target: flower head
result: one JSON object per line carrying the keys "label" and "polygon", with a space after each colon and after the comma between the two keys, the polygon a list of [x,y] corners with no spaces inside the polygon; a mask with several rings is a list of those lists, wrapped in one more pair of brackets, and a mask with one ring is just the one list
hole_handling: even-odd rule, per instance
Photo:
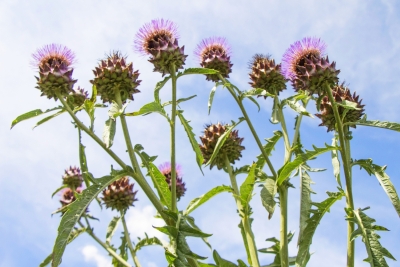
{"label": "flower head", "polygon": [[72,90],[73,86],[77,81],[72,79],[73,68],[71,66],[75,59],[74,53],[66,47],[58,44],[49,44],[51,45],[46,45],[36,51],[36,53],[32,54],[33,60],[31,64],[39,69],[39,77],[36,77],[37,81],[37,86],[35,87],[42,92],[41,96],[46,96],[50,99],[53,98],[57,101],[59,95],[66,97]]}
{"label": "flower head", "polygon": [[82,186],[83,179],[80,170],[80,168],[70,166],[66,171],[65,169],[65,173],[62,178],[63,178],[63,184],[68,186],[69,188],[74,189],[78,188]]}
{"label": "flower head", "polygon": [[[239,138],[237,130],[232,130],[229,134],[214,160],[210,164],[210,170],[216,165],[218,169],[223,169],[226,165],[226,157],[228,157],[229,162],[233,164],[235,161],[240,159],[241,155],[241,151],[245,149],[241,144],[244,138]],[[216,124],[206,125],[203,136],[199,136],[202,143],[199,147],[203,155],[204,160],[203,164],[207,164],[210,160],[213,153],[220,137],[229,129],[230,125],[223,125],[220,123]]]}
{"label": "flower head", "polygon": [[[194,53],[199,59],[201,67],[212,69],[219,71],[224,78],[228,78],[230,73],[232,72],[232,67],[233,65],[230,60],[231,53],[231,49],[227,42],[225,38],[221,37],[209,37],[211,38],[204,39],[198,44],[196,49]],[[213,74],[206,75],[206,79],[216,82],[220,80],[217,74]]]}
{"label": "flower head", "polygon": [[[176,165],[176,194],[178,201],[184,195],[187,189],[186,190],[185,184],[182,179],[182,175],[181,166],[177,164]],[[159,167],[160,172],[165,176],[165,179],[169,186],[170,191],[171,189],[171,164],[170,162],[166,162],[162,164]]]}
{"label": "flower head", "polygon": [[151,56],[149,60],[154,66],[154,71],[162,73],[164,75],[171,72],[171,67],[175,67],[175,70],[182,69],[186,59],[187,55],[184,55],[184,46],[180,47],[178,45],[178,41],[179,37],[176,25],[171,20],[157,19],[144,25],[138,32],[135,37],[134,46],[135,50],[143,55],[149,55]]}
{"label": "flower head", "polygon": [[312,94],[316,93],[321,96],[325,93],[323,85],[327,83],[331,87],[338,83],[338,75],[340,71],[335,69],[335,62],[330,63],[328,57],[324,57],[326,46],[320,39],[310,37],[306,37],[300,41],[298,41],[291,45],[289,49],[287,49],[283,57],[282,64],[282,73],[287,79],[291,80],[293,86],[296,91],[303,90],[307,90]]}
{"label": "flower head", "polygon": [[137,88],[140,84],[141,80],[138,80],[139,72],[133,70],[133,63],[126,63],[126,57],[122,55],[119,51],[114,51],[103,60],[100,61],[98,66],[93,71],[95,78],[89,82],[97,86],[97,94],[104,102],[112,103],[113,100],[116,101],[116,89],[118,89],[120,96],[122,102],[126,102],[127,99],[134,100],[133,94],[140,92]]}
{"label": "flower head", "polygon": [[[269,55],[255,54],[249,64],[249,67],[251,71],[249,75],[251,80],[250,84],[254,89],[259,88],[263,89],[268,93],[274,95],[279,95],[279,92],[286,89],[286,80],[281,73],[281,65],[279,64],[276,65],[274,59],[271,59]],[[265,99],[268,96],[264,96]]]}
{"label": "flower head", "polygon": [[88,92],[82,88],[81,89],[78,85],[78,88],[71,91],[67,97],[67,102],[72,109],[82,106],[84,104],[85,100],[89,98]]}
{"label": "flower head", "polygon": [[103,197],[102,199],[106,207],[107,208],[111,208],[112,210],[116,209],[118,211],[126,211],[130,206],[134,206],[133,203],[138,200],[135,198],[137,191],[133,191],[134,184],[129,184],[129,177],[123,177],[110,184],[107,188],[103,190]]}
{"label": "flower head", "polygon": [[74,190],[73,190],[70,188],[64,188],[61,192],[61,197],[60,202],[62,205],[62,207],[66,206],[70,204],[76,200],[76,196],[75,195],[76,193],[80,194],[82,192],[82,188],[80,187],[79,187]]}

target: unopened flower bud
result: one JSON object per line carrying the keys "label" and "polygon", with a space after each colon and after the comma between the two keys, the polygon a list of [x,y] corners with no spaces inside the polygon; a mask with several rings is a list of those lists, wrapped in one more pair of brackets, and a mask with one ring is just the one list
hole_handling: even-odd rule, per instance
{"label": "unopened flower bud", "polygon": [[134,206],[133,203],[138,200],[135,198],[137,191],[133,191],[134,184],[129,184],[129,177],[122,177],[109,185],[103,192],[103,197],[102,199],[106,207],[107,208],[111,208],[112,210],[117,209],[115,210],[125,212],[130,206]]}

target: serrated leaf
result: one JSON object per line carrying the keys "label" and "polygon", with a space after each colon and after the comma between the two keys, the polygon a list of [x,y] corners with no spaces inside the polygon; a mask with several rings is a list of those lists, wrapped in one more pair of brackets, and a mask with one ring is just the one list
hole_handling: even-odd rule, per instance
{"label": "serrated leaf", "polygon": [[194,199],[189,203],[186,209],[183,213],[184,215],[188,215],[189,214],[206,202],[218,194],[224,192],[231,192],[233,191],[231,187],[229,186],[223,185],[212,188],[210,191],[209,191],[201,196]]}
{"label": "serrated leaf", "polygon": [[[178,105],[183,102],[187,101],[197,96],[198,95],[192,95],[192,96],[185,98],[181,98],[176,100],[176,104]],[[172,101],[169,101],[164,103],[163,102],[162,107],[164,107],[172,104]]]}
{"label": "serrated leaf", "polygon": [[325,200],[319,203],[312,203],[317,209],[313,211],[312,216],[308,219],[307,224],[303,231],[302,237],[298,243],[299,248],[298,253],[296,259],[296,265],[300,267],[305,267],[310,257],[309,249],[311,245],[313,237],[318,226],[324,215],[329,211],[331,207],[336,201],[341,199],[345,194],[341,188],[339,192],[333,193],[327,192],[329,197]]}
{"label": "serrated leaf", "polygon": [[147,162],[148,175],[150,176],[158,194],[163,205],[168,207],[169,208],[170,208],[171,202],[171,194],[168,183],[166,181],[165,177],[159,170],[152,162]]}
{"label": "serrated leaf", "polygon": [[109,175],[101,178],[96,179],[97,183],[82,191],[81,195],[78,195],[76,200],[69,205],[61,220],[60,224],[58,228],[58,233],[53,250],[53,257],[52,266],[56,267],[60,265],[62,256],[65,250],[70,235],[79,219],[86,210],[92,200],[110,184],[116,180],[124,176],[129,176],[132,174],[127,171],[116,171],[114,176]]}
{"label": "serrated leaf", "polygon": [[[186,215],[185,218],[190,225],[194,228],[200,231],[202,230],[195,224],[195,221],[193,217],[189,216]],[[208,241],[207,237],[202,237],[202,239],[209,248],[212,249],[212,247],[210,243]]]}
{"label": "serrated leaf", "polygon": [[[332,164],[333,168],[333,172],[337,182],[342,189],[342,186],[340,176],[340,163],[337,150],[332,150],[331,152]],[[338,137],[336,134],[335,136],[332,140],[332,146],[338,146]]]}
{"label": "serrated leaf", "polygon": [[216,250],[213,251],[213,256],[214,260],[218,267],[238,267],[237,265],[220,257],[220,256]]}
{"label": "serrated leaf", "polygon": [[273,215],[275,208],[276,203],[275,198],[275,196],[277,192],[277,186],[275,180],[269,178],[267,179],[266,179],[261,190],[260,196],[262,201],[262,204],[266,209],[269,215],[268,214],[268,219],[271,219]]}
{"label": "serrated leaf", "polygon": [[66,112],[67,111],[63,109],[63,110],[60,111],[44,118],[36,123],[36,124],[33,128],[33,129],[52,119]]}
{"label": "serrated leaf", "polygon": [[120,223],[121,217],[115,216],[110,222],[107,229],[106,236],[106,242],[109,246],[111,244],[111,240],[117,228],[119,221]]}
{"label": "serrated leaf", "polygon": [[246,212],[247,212],[249,203],[252,197],[255,181],[255,170],[257,166],[256,164],[253,164],[251,167],[248,175],[240,187],[240,198],[243,206]]}
{"label": "serrated leaf", "polygon": [[103,142],[107,148],[109,148],[113,145],[113,141],[115,136],[116,128],[116,122],[114,119],[110,118],[107,120],[106,120],[103,132]]}
{"label": "serrated leaf", "polygon": [[146,246],[158,245],[163,246],[164,246],[162,242],[156,237],[152,237],[150,238],[146,236],[147,237],[142,239],[135,245],[134,250],[136,252],[140,250],[140,249]]}
{"label": "serrated leaf", "polygon": [[130,113],[127,113],[124,115],[128,116],[132,116],[147,115],[151,113],[158,113],[168,119],[168,117],[165,111],[160,103],[156,102],[152,102],[147,104],[146,104],[139,109],[141,110]]}
{"label": "serrated leaf", "polygon": [[184,75],[197,74],[205,74],[203,75],[212,74],[217,74],[220,72],[218,71],[213,69],[201,68],[188,68],[183,71],[183,73],[178,74],[177,77],[184,76]]}
{"label": "serrated leaf", "polygon": [[256,89],[251,89],[247,91],[245,91],[240,95],[240,99],[242,99],[254,96],[268,96],[274,98],[274,95],[273,95],[269,93],[264,89],[260,88],[254,88]]}
{"label": "serrated leaf", "polygon": [[156,103],[160,103],[161,101],[159,97],[159,93],[160,91],[163,87],[168,81],[168,80],[172,77],[168,76],[166,77],[161,81],[157,83],[155,88],[154,91],[154,98]]}
{"label": "serrated leaf", "polygon": [[59,106],[57,107],[43,111],[40,109],[33,110],[18,116],[17,118],[13,120],[11,125],[11,129],[17,124],[22,121],[36,117],[49,112],[56,110],[63,109],[63,107],[61,106]]}
{"label": "serrated leaf", "polygon": [[226,130],[219,138],[217,143],[215,147],[212,155],[209,160],[205,166],[209,166],[214,161],[218,154],[220,149],[221,149],[224,144],[226,140],[229,136],[232,130],[239,124],[243,121],[244,121],[244,117],[243,119],[242,116],[236,124],[233,120],[232,123],[232,125],[228,126]]}
{"label": "serrated leaf", "polygon": [[381,166],[374,164],[373,165],[372,159],[361,159],[363,160],[358,160],[354,161],[352,165],[359,165],[359,166],[367,171],[369,175],[374,174],[380,184],[389,198],[396,211],[400,218],[400,200],[395,188],[393,184],[390,180],[390,178],[385,172],[385,170],[386,166]]}
{"label": "serrated leaf", "polygon": [[312,205],[311,198],[311,194],[314,193],[311,188],[311,184],[315,183],[311,180],[311,179],[307,172],[300,167],[299,177],[300,179],[300,190],[301,194],[300,199],[300,224],[299,228],[300,228],[299,232],[298,245],[303,238],[303,234],[305,229],[307,225],[307,222],[310,217],[310,212]]}
{"label": "serrated leaf", "polygon": [[[121,241],[121,245],[118,248],[120,252],[119,255],[126,261],[128,261],[128,246],[127,241],[124,234],[122,234],[121,238],[120,236]],[[113,257],[112,256],[112,261],[113,267],[127,267],[124,265],[119,261]]]}
{"label": "serrated leaf", "polygon": [[179,231],[182,235],[187,236],[203,238],[207,238],[211,236],[212,236],[212,234],[208,234],[203,232],[199,229],[197,227],[197,229],[193,227],[184,220],[181,220],[180,223],[179,227]]}
{"label": "serrated leaf", "polygon": [[330,146],[326,144],[325,143],[326,147],[322,148],[318,148],[314,146],[313,145],[314,150],[306,150],[304,153],[300,154],[291,162],[286,163],[278,172],[278,178],[277,182],[280,186],[290,175],[292,171],[296,169],[301,165],[306,163],[307,161],[316,157],[319,155],[329,151],[336,150],[338,149],[338,147]]}
{"label": "serrated leaf", "polygon": [[[386,262],[385,257],[396,260],[390,253],[390,252],[381,245],[379,241],[380,236],[374,232],[378,229],[385,231],[389,231],[385,228],[380,226],[373,225],[375,220],[367,216],[361,209],[357,209],[352,212],[355,217],[347,217],[347,220],[350,220],[356,223],[359,227],[352,234],[352,240],[357,236],[362,236],[362,240],[364,243],[368,254],[368,258],[365,261],[369,262],[371,267],[389,267]],[[347,210],[348,215],[350,214],[349,210]]]}
{"label": "serrated leaf", "polygon": [[210,116],[210,112],[212,107],[213,100],[216,90],[218,86],[218,84],[217,82],[210,92],[209,98],[208,101],[208,113]]}
{"label": "serrated leaf", "polygon": [[395,131],[400,132],[400,124],[386,121],[377,121],[379,120],[369,121],[365,120],[361,119],[361,120],[354,122],[348,122],[343,124],[346,125],[355,125],[368,126],[373,127],[382,128]]}
{"label": "serrated leaf", "polygon": [[193,151],[195,152],[197,165],[199,166],[199,168],[203,174],[203,172],[201,166],[203,163],[204,159],[199,146],[195,138],[195,135],[192,130],[194,129],[189,125],[189,122],[191,121],[187,121],[182,115],[183,111],[179,110],[177,112],[177,116],[178,116],[185,130],[190,142],[192,146]]}
{"label": "serrated leaf", "polygon": [[85,147],[82,143],[82,138],[81,131],[78,127],[79,145],[79,155],[80,167],[82,174],[86,187],[89,187],[90,183],[90,182],[94,182],[94,180],[90,173],[88,172],[88,168],[86,156],[85,151]]}

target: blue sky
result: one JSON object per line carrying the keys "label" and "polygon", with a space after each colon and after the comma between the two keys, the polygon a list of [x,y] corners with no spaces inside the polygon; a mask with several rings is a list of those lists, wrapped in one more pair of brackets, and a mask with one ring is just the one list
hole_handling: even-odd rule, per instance
{"label": "blue sky", "polygon": [[[0,89],[6,100],[1,104],[0,129],[1,133],[0,150],[0,267],[36,266],[51,252],[60,219],[58,215],[52,217],[51,213],[59,207],[58,196],[51,199],[51,194],[61,183],[61,177],[66,167],[79,164],[77,133],[66,114],[33,130],[34,120],[22,123],[9,131],[11,121],[20,114],[38,108],[45,109],[59,105],[53,101],[43,98],[35,87],[35,71],[29,64],[32,52],[48,43],[63,43],[75,52],[78,61],[75,65],[74,76],[80,86],[90,90],[89,80],[93,78],[92,70],[105,53],[117,49],[127,54],[134,67],[140,71],[140,92],[126,110],[133,111],[152,100],[152,90],[162,76],[152,72],[152,67],[148,60],[132,51],[134,36],[140,27],[154,18],[172,19],[179,27],[181,45],[185,45],[186,67],[197,67],[198,63],[192,52],[201,39],[213,36],[225,36],[232,48],[233,71],[230,80],[244,90],[249,89],[247,64],[254,53],[269,53],[278,63],[289,44],[306,36],[318,36],[327,43],[329,56],[340,70],[340,80],[349,84],[349,88],[362,96],[368,118],[400,122],[400,79],[400,3],[394,0],[308,1],[118,1],[16,1],[2,0],[0,4]],[[209,240],[222,256],[231,260],[246,259],[237,224],[239,222],[232,197],[227,194],[217,197],[193,213],[200,227],[206,232],[215,234]],[[178,85],[178,98],[196,94],[197,98],[181,105],[197,136],[202,133],[204,123],[235,120],[242,115],[226,91],[217,90],[211,115],[207,116],[207,101],[209,92],[213,85],[200,76],[180,78]],[[367,214],[392,231],[381,233],[381,242],[399,260],[400,220],[374,176],[370,177],[364,172],[354,170],[355,206],[361,208],[372,206]],[[360,127],[353,131],[352,157],[356,159],[373,158],[375,163],[388,166],[387,172],[400,192],[399,144],[400,133]],[[324,218],[315,235],[312,250],[316,252],[311,258],[308,266],[344,266],[346,249],[346,224],[344,220],[344,201],[340,201]],[[207,170],[204,177],[197,168],[192,151],[186,149],[189,145],[183,129],[178,125],[178,148],[177,159],[183,169],[183,176],[188,189],[186,196],[178,204],[183,209],[191,200],[217,185],[230,183],[225,173]],[[149,155],[158,155],[157,165],[167,161],[169,156],[169,138],[168,125],[160,116],[150,115],[146,117],[128,118],[133,143],[141,143]],[[82,235],[66,249],[62,266],[110,266],[108,255],[86,235]],[[155,212],[144,195],[139,190],[137,206],[129,211],[128,223],[134,237],[157,234],[150,226],[159,223],[152,217]],[[254,228],[258,248],[267,247],[266,238],[279,235],[279,219],[277,214],[269,221],[257,193],[252,202],[255,217]],[[313,196],[313,201],[322,201],[326,196],[325,191],[335,191],[336,186],[330,165],[330,154],[310,163],[314,167],[329,169],[311,177],[316,183],[313,187],[318,194]],[[261,111],[249,102],[246,106],[261,137],[268,138],[278,126],[269,124],[272,101],[260,99]],[[97,177],[107,174],[111,164],[117,165],[88,138],[84,136],[90,170]],[[318,126],[319,119],[304,118],[302,137],[306,148],[331,142],[332,134]],[[165,266],[162,247],[150,247],[139,252],[138,256],[144,267]],[[259,153],[243,122],[238,128],[246,148],[238,166],[250,163]],[[298,232],[298,180],[293,178],[296,189],[291,189],[289,199],[289,229]],[[89,210],[101,221],[93,224],[97,235],[104,236],[108,222],[115,214],[92,205]],[[366,255],[363,243],[357,240],[356,266],[369,266],[361,261]],[[105,109],[96,114],[96,133],[101,134],[107,113]],[[118,128],[114,149],[126,159],[121,132]],[[195,252],[210,257],[210,250],[199,241],[191,241]],[[283,160],[282,143],[278,143],[272,159],[278,168]],[[295,113],[285,109],[290,130]],[[161,93],[162,100],[169,100],[169,85]],[[266,264],[273,260],[270,256],[261,255],[262,264]],[[289,248],[292,255],[296,252],[295,240]],[[400,266],[400,262],[388,260],[389,266]],[[290,86],[282,97],[292,94]],[[118,233],[113,240],[118,244],[120,238]],[[310,107],[310,112],[316,113],[315,107]],[[86,116],[81,115],[82,121],[87,122]]]}

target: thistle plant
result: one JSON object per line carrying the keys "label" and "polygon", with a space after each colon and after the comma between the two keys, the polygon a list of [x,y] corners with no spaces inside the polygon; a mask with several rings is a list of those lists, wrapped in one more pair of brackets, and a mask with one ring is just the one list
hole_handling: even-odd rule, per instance
{"label": "thistle plant", "polygon": [[[136,108],[133,95],[140,92],[139,70],[135,70],[127,55],[117,50],[109,54],[94,67],[91,96],[81,87],[74,87],[76,82],[72,77],[75,54],[65,46],[54,44],[43,46],[33,54],[34,66],[38,68],[37,87],[45,97],[59,101],[62,105],[45,111],[35,110],[21,115],[12,122],[12,127],[22,121],[51,112],[56,112],[37,122],[36,127],[64,113],[68,113],[78,133],[79,153],[79,167],[69,167],[62,177],[62,186],[55,191],[61,193],[61,221],[53,250],[40,266],[59,266],[66,247],[82,233],[86,233],[112,257],[113,266],[141,266],[139,249],[151,245],[162,246],[165,252],[165,266],[235,266],[239,267],[252,266],[306,266],[312,255],[310,247],[317,229],[325,214],[342,198],[346,198],[345,220],[336,223],[347,224],[347,267],[354,267],[355,249],[354,239],[360,236],[365,244],[368,257],[366,261],[371,267],[388,266],[386,258],[395,260],[394,256],[381,245],[377,231],[386,231],[385,227],[377,225],[366,213],[367,208],[359,208],[353,196],[352,167],[359,166],[370,175],[375,175],[400,217],[400,199],[383,166],[376,165],[371,159],[352,159],[351,152],[352,129],[357,126],[376,127],[399,131],[399,123],[366,120],[365,110],[360,97],[339,80],[335,62],[329,62],[326,44],[319,38],[307,37],[290,45],[279,64],[269,54],[255,54],[249,63],[250,73],[243,75],[250,78],[251,90],[241,90],[227,79],[232,75],[231,49],[225,37],[204,38],[194,51],[200,66],[184,69],[187,56],[179,42],[178,26],[170,20],[158,19],[146,24],[136,34],[134,46],[136,52],[149,57],[148,61],[154,66],[154,71],[164,78],[155,85],[154,100],[141,107]],[[190,246],[187,238],[201,238],[212,249],[206,238],[216,233],[204,233],[197,225],[191,213],[213,199],[216,194],[223,193],[232,194],[238,214],[239,230],[243,238],[243,254],[247,259],[237,259],[237,264],[224,258],[213,248],[213,261],[194,252],[197,247]],[[229,92],[242,116],[229,123],[207,124],[198,138],[179,103],[191,100],[194,96],[177,99],[177,81],[189,75],[205,75],[206,80],[215,83],[208,102],[210,113],[216,91],[220,87]],[[161,115],[170,127],[170,161],[156,167],[157,156],[146,153],[143,145],[135,143],[129,132],[128,123],[134,126],[136,117],[153,113]],[[150,201],[164,224],[155,228],[167,236],[167,241],[147,235],[134,244],[125,218],[135,207],[137,190]],[[229,186],[221,184],[205,192],[200,196],[192,196],[189,186],[193,175],[183,177],[181,167],[176,164],[176,155],[189,147],[200,169],[209,166],[211,172],[220,171],[226,173],[230,182]],[[338,182],[334,192],[327,192],[327,198],[319,203],[311,199],[313,191],[311,178],[314,172],[322,170],[312,167],[310,161],[325,153],[331,153],[333,172],[330,176]],[[272,99],[271,112],[266,112],[271,123],[281,127],[266,139],[260,137],[261,129],[255,128],[244,104],[248,98],[259,107],[256,96]],[[308,104],[315,104],[318,111],[316,117],[321,120],[318,124],[334,134],[332,145],[315,145],[306,148],[301,138],[313,140],[313,136],[302,135],[301,125],[304,117],[313,117],[307,110]],[[82,143],[82,134],[92,139],[110,158],[111,171],[98,179],[92,176],[94,165],[89,168],[85,151],[92,148]],[[89,221],[96,218],[87,211],[93,201],[117,213],[109,224],[105,240],[100,239]],[[272,236],[271,227],[267,225],[259,233],[253,230],[252,221],[266,215],[254,211],[250,205],[260,199],[269,219],[279,210],[280,233],[278,238]],[[294,216],[288,213],[288,206],[300,203],[299,212],[298,250],[289,252],[288,244],[296,236],[288,228],[288,220]],[[259,149],[258,155],[251,155],[252,161],[244,157],[244,139],[236,128],[244,120],[251,134],[246,137],[246,148],[254,146]],[[98,108],[109,107],[101,138],[94,131]],[[177,117],[188,137],[188,146],[176,148],[176,121]],[[300,183],[300,199],[289,203],[288,196],[294,186],[291,182],[297,175]],[[122,130],[125,147],[121,154],[113,146],[118,124]],[[283,164],[272,164],[270,158],[274,149],[278,150],[282,138]],[[293,132],[288,131],[286,107],[297,113]],[[171,99],[164,103],[160,98],[160,90],[171,81]],[[117,249],[112,238],[121,221],[123,226],[121,242]],[[261,248],[255,241],[258,235],[275,244],[268,248]],[[272,263],[260,261],[259,253],[271,253],[275,256]],[[178,201],[183,197],[192,199],[186,208],[178,207]],[[291,85],[294,94],[282,99],[282,90],[289,90]],[[89,116],[89,125],[85,124],[79,116]],[[135,108],[135,112],[125,112],[129,104]],[[242,183],[238,183],[237,175],[246,175]],[[344,173],[345,181],[343,186],[340,179],[340,172]],[[159,138],[165,138],[166,133],[160,133]],[[200,170],[189,170],[190,175]],[[130,160],[125,160],[125,150]],[[148,89],[140,89],[148,94]],[[228,224],[237,222],[223,221]]]}

